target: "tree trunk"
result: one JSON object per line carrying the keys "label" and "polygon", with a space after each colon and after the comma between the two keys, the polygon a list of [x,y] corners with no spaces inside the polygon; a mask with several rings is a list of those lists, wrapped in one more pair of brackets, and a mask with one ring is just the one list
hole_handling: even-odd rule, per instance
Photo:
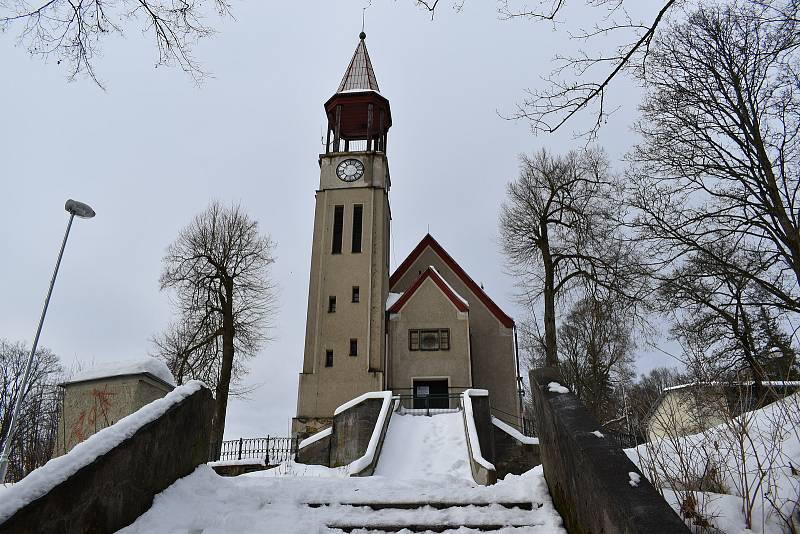
{"label": "tree trunk", "polygon": [[547,237],[547,228],[546,223],[542,223],[542,239],[541,250],[545,276],[544,290],[543,294],[544,302],[545,358],[545,362],[548,367],[558,367],[556,336],[555,305],[555,279],[554,266]]}
{"label": "tree trunk", "polygon": [[233,285],[225,283],[225,299],[223,303],[222,362],[219,379],[215,394],[215,406],[211,437],[212,451],[217,459],[220,454],[224,432],[229,391],[234,355],[234,338],[235,334],[233,312]]}

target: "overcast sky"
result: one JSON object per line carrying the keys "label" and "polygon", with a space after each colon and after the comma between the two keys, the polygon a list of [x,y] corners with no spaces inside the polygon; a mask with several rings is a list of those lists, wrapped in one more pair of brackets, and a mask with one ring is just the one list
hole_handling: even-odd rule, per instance
{"label": "overcast sky", "polygon": [[[280,288],[280,306],[272,341],[252,363],[246,384],[262,384],[248,399],[230,403],[225,439],[286,433],[295,409],[298,376],[302,363],[315,190],[320,176],[317,162],[325,120],[323,104],[334,92],[357,44],[364,2],[250,2],[235,3],[235,19],[219,23],[220,34],[196,47],[196,55],[215,76],[199,88],[179,69],[153,68],[155,48],[135,30],[107,42],[96,70],[109,89],[104,93],[85,78],[67,84],[62,67],[33,58],[15,44],[13,29],[0,37],[0,180],[3,202],[0,211],[0,277],[4,304],[0,308],[0,337],[30,344],[67,218],[62,206],[68,197],[93,205],[98,217],[74,225],[41,339],[69,365],[143,356],[151,349],[148,339],[171,319],[169,297],[157,289],[162,255],[180,229],[213,198],[240,203],[278,243],[273,277]],[[569,129],[558,135],[533,137],[526,123],[501,119],[523,97],[525,88],[539,87],[555,52],[574,48],[563,33],[530,21],[499,21],[493,2],[470,1],[459,14],[444,6],[433,21],[408,0],[376,2],[367,12],[367,44],[382,93],[391,100],[393,121],[387,146],[392,182],[391,264],[394,269],[428,230],[509,315],[520,317],[499,246],[497,220],[506,184],[517,175],[517,155],[545,147],[561,153],[577,145]],[[616,164],[633,142],[629,126],[635,117],[636,89],[622,83],[609,104],[627,104],[607,124],[598,140]],[[640,359],[640,370],[674,362],[647,350]]]}

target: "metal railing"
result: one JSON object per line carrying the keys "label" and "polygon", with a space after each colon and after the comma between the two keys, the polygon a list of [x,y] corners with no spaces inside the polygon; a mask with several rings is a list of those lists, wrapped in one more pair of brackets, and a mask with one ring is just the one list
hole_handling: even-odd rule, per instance
{"label": "metal railing", "polygon": [[461,394],[449,393],[447,394],[433,394],[425,396],[418,396],[402,394],[393,396],[395,404],[395,411],[401,414],[422,415],[428,416],[443,413],[449,413],[461,410]]}
{"label": "metal railing", "polygon": [[[266,436],[259,438],[241,438],[237,440],[223,441],[220,448],[220,454],[215,458],[211,457],[211,461],[227,461],[249,459],[263,459],[267,465],[276,465],[282,462],[292,460],[296,455],[299,442],[299,438]],[[212,448],[212,456],[215,456],[213,451],[217,448]]]}
{"label": "metal railing", "polygon": [[519,417],[516,415],[499,409],[494,406],[490,406],[491,415],[502,421],[517,430],[524,435],[534,437],[536,436],[533,421],[524,417]]}

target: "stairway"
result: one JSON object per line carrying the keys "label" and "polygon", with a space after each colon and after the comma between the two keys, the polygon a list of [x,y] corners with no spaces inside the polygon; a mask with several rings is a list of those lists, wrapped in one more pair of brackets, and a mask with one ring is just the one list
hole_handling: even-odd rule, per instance
{"label": "stairway", "polygon": [[[387,496],[384,500],[372,495],[368,500],[345,499],[333,503],[311,502],[306,505],[326,517],[325,523],[329,532],[362,533],[459,533],[499,532],[518,534],[552,532],[538,527],[548,523],[540,512],[541,504],[519,499],[494,499],[480,494],[480,490],[474,494],[461,492],[457,497],[445,498],[441,495],[427,499],[422,495]],[[407,413],[393,415],[388,427],[382,454],[375,471],[376,476],[401,482],[423,480],[445,488],[452,484],[474,484],[469,466],[468,451],[461,412],[430,415]]]}

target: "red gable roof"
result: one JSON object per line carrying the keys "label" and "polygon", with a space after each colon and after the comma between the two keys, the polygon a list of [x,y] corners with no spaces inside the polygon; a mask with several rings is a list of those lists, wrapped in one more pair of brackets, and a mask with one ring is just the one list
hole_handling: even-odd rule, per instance
{"label": "red gable roof", "polygon": [[[406,273],[426,248],[430,247],[456,275],[505,327],[514,328],[514,320],[502,311],[499,307],[471,278],[431,235],[427,234],[395,271],[390,277],[390,290]],[[395,305],[400,303],[401,298]]]}
{"label": "red gable roof", "polygon": [[468,305],[449,285],[433,267],[428,267],[415,281],[412,285],[387,311],[391,313],[398,313],[413,295],[426,279],[430,278],[440,289],[456,307],[460,312],[467,312],[469,309]]}

